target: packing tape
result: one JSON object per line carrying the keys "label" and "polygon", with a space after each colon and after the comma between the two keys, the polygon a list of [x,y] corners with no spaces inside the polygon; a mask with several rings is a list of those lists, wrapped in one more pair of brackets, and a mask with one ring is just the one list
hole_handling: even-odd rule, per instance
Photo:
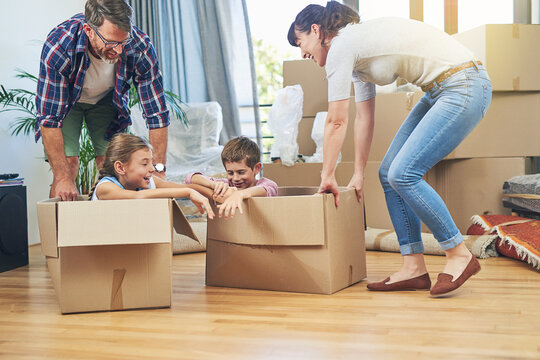
{"label": "packing tape", "polygon": [[513,79],[513,90],[519,90],[520,88],[520,77],[517,77]]}
{"label": "packing tape", "polygon": [[519,39],[520,37],[520,31],[519,24],[513,24],[512,27],[512,37],[515,39]]}
{"label": "packing tape", "polygon": [[122,284],[126,273],[126,269],[114,269],[113,272],[113,276],[111,296],[111,307],[110,305],[111,310],[119,310],[123,309],[123,303]]}

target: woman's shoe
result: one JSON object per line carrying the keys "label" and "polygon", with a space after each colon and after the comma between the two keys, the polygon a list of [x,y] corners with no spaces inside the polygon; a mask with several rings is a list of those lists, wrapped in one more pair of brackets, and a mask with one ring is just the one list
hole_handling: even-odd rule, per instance
{"label": "woman's shoe", "polygon": [[449,274],[445,273],[439,273],[437,281],[433,288],[431,289],[430,294],[436,296],[446,294],[460,287],[464,282],[477,273],[481,270],[481,266],[475,256],[473,256],[462,273],[458,278],[453,281],[453,276]]}
{"label": "woman's shoe", "polygon": [[367,284],[367,289],[374,291],[406,291],[425,290],[429,290],[431,287],[431,281],[428,273],[419,276],[411,279],[399,281],[393,283],[387,284],[391,277],[389,277],[382,281],[373,283]]}

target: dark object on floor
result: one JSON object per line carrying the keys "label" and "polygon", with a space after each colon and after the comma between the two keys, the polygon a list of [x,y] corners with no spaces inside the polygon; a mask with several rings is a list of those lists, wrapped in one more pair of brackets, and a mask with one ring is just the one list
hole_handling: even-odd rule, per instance
{"label": "dark object on floor", "polygon": [[505,182],[503,186],[503,206],[512,209],[512,211],[518,213],[519,215],[535,219],[540,219],[540,173],[538,174],[524,175],[514,177]]}
{"label": "dark object on floor", "polygon": [[28,246],[27,215],[26,186],[8,186],[6,187],[0,187],[0,273],[9,270],[28,264]]}

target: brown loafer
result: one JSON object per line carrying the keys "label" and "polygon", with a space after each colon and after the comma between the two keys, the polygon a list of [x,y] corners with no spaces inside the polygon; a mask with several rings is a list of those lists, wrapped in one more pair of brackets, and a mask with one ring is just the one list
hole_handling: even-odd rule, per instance
{"label": "brown loafer", "polygon": [[481,267],[477,259],[473,256],[467,265],[463,272],[458,278],[453,281],[453,276],[449,274],[445,273],[439,273],[437,281],[433,288],[431,289],[430,294],[436,296],[446,294],[458,288],[466,282],[470,277],[474,275],[480,271]]}
{"label": "brown loafer", "polygon": [[429,290],[431,287],[431,281],[428,273],[419,276],[411,279],[399,281],[393,283],[387,284],[391,277],[389,277],[382,281],[373,283],[367,284],[367,289],[374,291],[406,291],[425,290]]}

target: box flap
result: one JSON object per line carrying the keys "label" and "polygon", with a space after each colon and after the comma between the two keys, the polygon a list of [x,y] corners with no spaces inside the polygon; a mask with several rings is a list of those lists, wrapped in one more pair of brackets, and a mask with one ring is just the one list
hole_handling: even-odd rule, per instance
{"label": "box flap", "polygon": [[58,247],[94,245],[140,244],[161,243],[171,242],[171,228],[170,199],[146,199],[142,200],[119,200],[58,202]]}
{"label": "box flap", "polygon": [[258,198],[251,198],[244,201],[243,206],[244,215],[237,213],[234,218],[216,218],[208,221],[208,238],[231,243],[249,245],[293,246],[306,245],[325,245],[323,196],[318,194],[314,195],[314,188],[299,188],[284,190],[290,194],[303,192],[311,195],[285,196]]}
{"label": "box flap", "polygon": [[196,241],[201,244],[200,240],[194,232],[191,226],[185,217],[182,211],[180,206],[176,200],[173,200],[172,203],[173,228],[176,233],[184,235]]}
{"label": "box flap", "polygon": [[49,199],[47,200],[37,202],[37,212],[41,246],[43,255],[49,257],[58,257],[57,240],[57,220],[56,203],[59,199]]}

